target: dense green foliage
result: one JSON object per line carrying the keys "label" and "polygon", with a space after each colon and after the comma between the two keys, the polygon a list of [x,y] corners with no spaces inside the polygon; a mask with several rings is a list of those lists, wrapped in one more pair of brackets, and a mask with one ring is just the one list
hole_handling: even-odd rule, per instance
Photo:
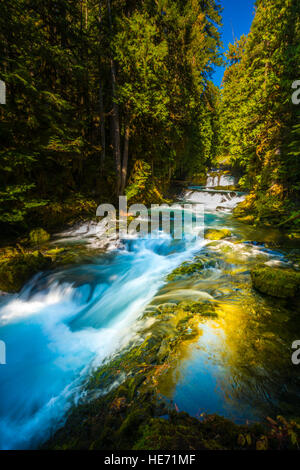
{"label": "dense green foliage", "polygon": [[[300,48],[300,8],[298,0],[257,0],[254,20],[249,35],[242,37],[229,47],[221,95],[210,79],[214,66],[221,63],[220,42],[221,7],[219,1],[181,0],[132,1],[116,0],[58,0],[54,1],[4,0],[0,3],[0,77],[7,85],[7,104],[0,107],[0,223],[1,233],[19,232],[40,224],[41,217],[46,228],[54,227],[55,214],[59,214],[57,226],[64,221],[63,214],[74,213],[79,206],[81,215],[89,213],[94,202],[112,201],[117,195],[126,193],[131,201],[156,202],[163,200],[163,194],[172,178],[186,178],[198,182],[212,160],[228,162],[242,173],[241,187],[253,193],[238,215],[252,215],[255,222],[267,221],[276,224],[282,223],[282,218],[292,217],[293,224],[299,222],[300,140],[299,107],[291,103],[292,83],[299,78]],[[46,212],[52,220],[50,227],[44,219]]]}
{"label": "dense green foliage", "polygon": [[7,83],[7,104],[0,107],[1,168],[0,187],[0,216],[1,232],[25,228],[36,223],[42,213],[54,213],[53,204],[61,204],[56,212],[64,212],[64,202],[74,198],[78,201],[85,197],[103,201],[124,192],[129,178],[131,182],[129,197],[139,192],[134,168],[143,169],[142,177],[148,181],[146,188],[158,186],[161,181],[168,182],[175,174],[190,175],[203,172],[208,161],[215,152],[216,140],[218,90],[209,81],[214,64],[220,63],[219,44],[220,7],[218,1],[176,0],[139,1],[109,0],[105,1],[87,0],[3,0],[0,4],[0,78]]}
{"label": "dense green foliage", "polygon": [[221,137],[222,145],[220,153],[222,157],[230,156],[231,163],[244,172],[241,181],[242,187],[253,192],[251,203],[245,205],[245,211],[254,213],[257,221],[269,220],[273,223],[282,223],[282,216],[299,211],[300,171],[299,154],[300,140],[300,108],[292,103],[292,83],[299,78],[300,66],[300,5],[298,0],[258,0],[256,4],[256,14],[248,37],[244,36],[230,47],[227,55],[228,67],[224,75],[220,116]]}

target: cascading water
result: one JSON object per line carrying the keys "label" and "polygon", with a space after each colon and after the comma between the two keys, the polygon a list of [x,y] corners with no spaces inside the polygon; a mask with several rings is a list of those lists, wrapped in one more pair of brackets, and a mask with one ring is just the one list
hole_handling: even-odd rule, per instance
{"label": "cascading water", "polygon": [[203,190],[198,188],[190,190],[185,193],[184,197],[186,201],[194,203],[203,204],[206,210],[229,209],[233,209],[236,205],[244,200],[244,195],[240,194],[236,192],[229,191],[213,190]]}
{"label": "cascading water", "polygon": [[[121,244],[114,241],[104,253],[95,255],[92,262],[49,273],[41,273],[29,282],[19,294],[3,296],[0,301],[0,338],[6,343],[7,365],[0,366],[0,448],[5,449],[37,448],[62,422],[69,407],[84,397],[83,387],[93,370],[107,358],[139,335],[138,320],[148,302],[164,303],[185,299],[213,302],[220,311],[219,318],[205,322],[196,345],[191,345],[174,370],[165,374],[159,386],[161,394],[174,400],[180,409],[198,417],[200,404],[202,412],[219,413],[236,420],[270,415],[273,410],[281,412],[280,404],[282,400],[284,409],[299,400],[297,372],[289,369],[289,348],[295,333],[295,321],[288,322],[287,307],[256,296],[249,286],[249,270],[255,262],[283,263],[283,256],[254,243],[245,243],[237,238],[207,244],[199,237],[176,241],[163,232],[158,239],[128,239]],[[226,227],[245,238],[246,229],[238,226],[226,212],[243,199],[242,193],[212,188],[231,181],[227,174],[225,179],[208,180],[209,188],[192,187],[182,196],[186,202],[204,203],[206,228]],[[200,253],[208,267],[194,279],[166,285],[166,275],[183,262]],[[92,248],[103,248],[97,224],[92,223],[62,234],[63,243],[76,243],[80,241]],[[106,391],[94,390],[96,395]],[[255,238],[260,235],[255,228]]]}
{"label": "cascading water", "polygon": [[[136,319],[164,282],[165,275],[201,248],[203,241],[199,240],[173,242],[170,236],[162,234],[159,239],[140,240],[129,240],[122,246],[96,258],[92,264],[83,265],[48,274],[40,274],[27,284],[20,294],[4,296],[0,305],[0,337],[6,343],[7,355],[7,365],[1,367],[0,434],[0,447],[4,449],[36,447],[56,428],[68,408],[80,394],[83,381],[101,361],[125,344],[135,333],[134,327]],[[62,235],[77,239],[81,235],[94,245],[96,237],[95,227],[93,223],[88,232],[87,227]]]}
{"label": "cascading water", "polygon": [[206,186],[204,187],[195,186],[190,188],[184,193],[183,197],[186,201],[194,203],[203,204],[205,208],[205,210],[214,211],[218,209],[223,210],[233,209],[238,203],[242,202],[245,196],[242,192],[225,189],[236,184],[236,179],[230,175],[215,171],[214,173],[209,173],[207,177]]}
{"label": "cascading water", "polygon": [[236,183],[236,178],[232,176],[227,174],[223,174],[222,172],[214,171],[216,172],[209,173],[207,177],[206,186],[208,188],[222,187],[234,186]]}

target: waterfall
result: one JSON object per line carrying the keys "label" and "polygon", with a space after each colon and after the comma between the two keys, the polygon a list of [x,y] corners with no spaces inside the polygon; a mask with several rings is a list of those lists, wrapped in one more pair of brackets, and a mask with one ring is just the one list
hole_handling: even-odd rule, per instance
{"label": "waterfall", "polygon": [[232,175],[217,171],[211,171],[207,176],[206,187],[199,187],[195,186],[188,188],[183,195],[183,199],[188,202],[194,203],[203,204],[206,210],[210,211],[221,210],[231,210],[244,200],[244,194],[238,191],[233,191],[226,189],[230,186],[234,186],[236,183],[236,178]]}
{"label": "waterfall", "polygon": [[228,191],[229,192],[221,191],[209,191],[198,189],[200,190],[190,190],[185,193],[184,198],[187,202],[203,204],[206,210],[212,211],[220,209],[233,209],[236,205],[244,200],[244,196],[236,192]]}
{"label": "waterfall", "polygon": [[234,186],[235,184],[235,179],[234,177],[230,175],[226,175],[218,173],[212,173],[207,175],[206,187],[209,188]]}

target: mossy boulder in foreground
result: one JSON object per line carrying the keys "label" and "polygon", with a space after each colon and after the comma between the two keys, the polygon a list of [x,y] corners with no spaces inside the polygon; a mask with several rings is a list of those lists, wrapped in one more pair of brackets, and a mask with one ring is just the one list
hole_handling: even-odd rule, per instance
{"label": "mossy boulder in foreground", "polygon": [[[214,415],[202,415],[201,420],[179,411],[176,405],[165,398],[160,392],[162,384],[174,376],[181,353],[188,345],[197,344],[199,322],[216,315],[215,305],[209,303],[194,302],[177,304],[165,304],[153,311],[156,321],[151,324],[142,320],[142,328],[139,332],[142,342],[133,343],[112,357],[95,371],[86,386],[87,398],[97,391],[96,399],[86,400],[69,410],[66,422],[43,446],[44,449],[63,450],[104,450],[108,451],[133,450],[222,450],[297,449],[300,442],[300,426],[296,421],[290,422],[279,416],[276,421],[269,419],[267,424],[238,425],[222,417]],[[146,318],[152,312],[146,308]]]}
{"label": "mossy boulder in foreground", "polygon": [[50,234],[47,232],[42,228],[36,228],[30,232],[29,237],[31,242],[37,245],[39,245],[43,243],[46,243],[50,238]]}
{"label": "mossy boulder in foreground", "polygon": [[214,240],[220,240],[226,238],[231,237],[231,231],[227,229],[209,229],[211,230],[207,230],[205,234],[205,239]]}
{"label": "mossy boulder in foreground", "polygon": [[294,297],[300,294],[300,273],[291,269],[275,268],[262,265],[252,269],[251,276],[253,287],[260,292],[274,297],[283,298],[289,298]]}
{"label": "mossy boulder in foreground", "polygon": [[30,278],[40,271],[50,268],[52,263],[51,258],[43,255],[39,252],[32,253],[21,253],[11,259],[0,264],[0,290],[11,293],[19,291]]}

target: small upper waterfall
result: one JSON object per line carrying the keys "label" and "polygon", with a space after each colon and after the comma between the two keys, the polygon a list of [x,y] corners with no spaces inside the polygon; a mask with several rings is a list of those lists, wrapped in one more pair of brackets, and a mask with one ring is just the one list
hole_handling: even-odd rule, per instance
{"label": "small upper waterfall", "polygon": [[240,192],[232,189],[237,183],[236,177],[221,171],[214,170],[207,174],[206,186],[191,186],[185,192],[183,198],[188,202],[203,204],[206,210],[212,211],[217,210],[232,210],[238,203],[242,202],[245,196]]}
{"label": "small upper waterfall", "polygon": [[235,186],[236,182],[236,178],[230,175],[217,172],[212,172],[207,175],[206,187],[209,188],[224,187]]}

